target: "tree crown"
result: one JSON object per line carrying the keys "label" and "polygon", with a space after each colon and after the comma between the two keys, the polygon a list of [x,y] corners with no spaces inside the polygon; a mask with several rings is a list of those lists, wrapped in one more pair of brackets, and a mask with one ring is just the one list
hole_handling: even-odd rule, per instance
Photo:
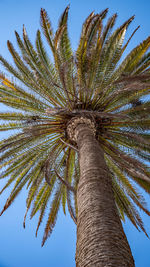
{"label": "tree crown", "polygon": [[84,22],[77,50],[73,53],[68,35],[68,13],[69,7],[67,7],[60,19],[57,31],[53,33],[51,23],[45,10],[41,8],[41,24],[43,32],[52,51],[53,61],[49,56],[44,47],[40,30],[37,31],[35,48],[28,37],[25,27],[23,27],[23,39],[15,32],[20,55],[9,40],[7,44],[14,61],[16,67],[10,64],[0,55],[0,60],[4,67],[16,78],[16,82],[8,79],[4,74],[0,75],[1,82],[0,89],[0,102],[12,108],[10,112],[0,113],[1,121],[7,120],[6,124],[1,123],[0,130],[5,131],[16,130],[16,133],[0,142],[1,164],[1,178],[9,177],[0,194],[13,182],[14,186],[1,214],[9,207],[24,186],[28,187],[27,210],[24,218],[32,205],[31,218],[39,211],[39,218],[36,235],[43,219],[46,209],[50,205],[48,217],[43,238],[43,244],[53,229],[61,203],[65,214],[66,212],[66,202],[71,216],[75,222],[77,216],[76,193],[79,177],[78,154],[78,148],[74,139],[68,134],[68,130],[73,133],[73,126],[72,122],[75,118],[80,123],[85,123],[92,127],[97,140],[104,151],[106,162],[109,167],[117,209],[121,219],[125,221],[125,214],[137,228],[146,233],[143,223],[136,206],[149,215],[144,198],[139,191],[138,185],[148,193],[150,193],[150,172],[147,165],[150,160],[150,114],[150,102],[148,97],[150,90],[150,55],[148,51],[150,44],[150,36],[136,47],[121,61],[122,56],[127,46],[137,29],[132,34],[125,43],[125,33],[134,17],[130,18],[113,32],[113,27],[117,18],[116,14],[109,18],[105,26],[102,25],[108,11],[107,9],[98,14],[91,13]]}

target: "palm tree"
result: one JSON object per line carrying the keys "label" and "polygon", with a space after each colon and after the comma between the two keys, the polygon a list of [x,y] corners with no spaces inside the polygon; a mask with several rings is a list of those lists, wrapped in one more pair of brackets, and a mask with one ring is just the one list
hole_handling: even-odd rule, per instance
{"label": "palm tree", "polygon": [[24,221],[24,228],[27,211],[31,208],[31,218],[39,211],[39,220],[37,226],[36,235],[41,224],[47,207],[50,208],[42,243],[43,245],[55,226],[57,215],[61,205],[66,214],[66,204],[72,218],[77,225],[76,267],[99,266],[134,266],[134,262],[130,248],[122,227],[121,221],[128,217],[135,227],[147,234],[137,207],[150,216],[144,198],[139,191],[140,187],[150,194],[150,172],[147,165],[150,160],[150,103],[148,96],[150,89],[150,54],[147,50],[150,46],[150,36],[135,48],[121,61],[122,55],[131,39],[138,28],[134,31],[128,40],[124,43],[125,33],[134,17],[130,18],[113,32],[113,27],[117,17],[115,13],[103,27],[103,21],[108,11],[107,9],[98,14],[91,13],[84,22],[78,47],[75,53],[71,49],[67,25],[69,7],[67,7],[61,17],[56,33],[54,34],[46,11],[41,8],[41,25],[51,51],[52,61],[49,57],[44,47],[40,30],[37,31],[35,49],[29,39],[26,30],[23,26],[23,39],[15,32],[20,54],[15,49],[11,42],[7,43],[16,67],[10,64],[0,55],[0,60],[4,67],[16,78],[11,81],[6,75],[1,73],[0,101],[11,108],[10,112],[0,113],[1,121],[8,120],[6,124],[1,123],[0,130],[5,131],[15,130],[12,135],[0,142],[1,164],[1,178],[9,178],[1,191],[1,194],[9,185],[15,184],[1,214],[9,207],[25,185],[28,189],[27,206]]}

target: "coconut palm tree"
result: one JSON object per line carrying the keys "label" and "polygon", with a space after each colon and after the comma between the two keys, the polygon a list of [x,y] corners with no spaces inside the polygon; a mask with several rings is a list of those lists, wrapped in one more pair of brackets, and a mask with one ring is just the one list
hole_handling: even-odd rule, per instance
{"label": "coconut palm tree", "polygon": [[140,192],[140,187],[150,194],[150,172],[147,165],[150,160],[150,102],[148,97],[150,90],[150,54],[147,50],[150,46],[150,37],[143,41],[122,60],[122,56],[129,42],[138,28],[134,31],[128,40],[124,41],[126,31],[134,18],[130,18],[113,32],[113,27],[118,16],[114,14],[103,27],[103,21],[108,11],[107,9],[98,14],[91,13],[84,22],[78,47],[76,52],[72,52],[67,26],[69,6],[61,16],[57,30],[54,35],[46,10],[41,9],[41,25],[51,51],[52,61],[44,48],[40,30],[37,31],[35,48],[31,43],[24,26],[22,39],[16,31],[15,33],[20,52],[19,54],[9,40],[8,47],[16,66],[10,64],[0,55],[0,61],[9,73],[16,77],[11,80],[1,72],[0,101],[11,108],[10,112],[0,113],[1,121],[7,120],[7,123],[2,122],[0,128],[1,132],[15,130],[10,136],[0,142],[1,164],[1,178],[9,178],[1,191],[1,193],[12,184],[15,184],[1,214],[10,206],[25,185],[28,189],[27,206],[24,221],[24,228],[27,211],[31,208],[31,218],[39,211],[39,220],[37,226],[36,235],[44,217],[46,208],[50,209],[46,224],[42,244],[43,245],[55,226],[57,215],[61,205],[66,214],[66,204],[72,218],[77,225],[76,267],[105,266],[134,266],[134,262],[127,239],[124,233],[121,221],[128,217],[135,227],[147,234],[138,210],[139,208],[149,215],[144,198]]}

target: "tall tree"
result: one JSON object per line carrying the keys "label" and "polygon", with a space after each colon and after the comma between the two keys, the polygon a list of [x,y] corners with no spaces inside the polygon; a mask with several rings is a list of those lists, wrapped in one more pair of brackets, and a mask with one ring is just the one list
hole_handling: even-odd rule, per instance
{"label": "tall tree", "polygon": [[57,215],[61,204],[65,214],[67,204],[71,217],[77,225],[76,267],[105,266],[134,266],[134,261],[121,222],[126,216],[137,229],[141,230],[147,235],[137,207],[150,216],[143,195],[139,192],[140,187],[150,194],[150,172],[147,165],[150,160],[150,102],[148,97],[150,90],[150,52],[147,52],[150,46],[150,37],[143,41],[126,56],[124,60],[121,60],[122,55],[131,39],[138,28],[134,31],[128,40],[124,42],[126,31],[134,18],[133,16],[115,30],[113,30],[117,15],[110,16],[104,28],[103,21],[108,11],[107,9],[98,14],[91,13],[84,22],[78,47],[75,54],[72,50],[68,34],[68,13],[69,7],[67,7],[60,19],[57,31],[53,33],[51,23],[45,10],[41,8],[41,25],[51,51],[52,61],[44,48],[40,30],[37,31],[35,48],[31,42],[23,26],[23,39],[15,32],[20,54],[15,49],[11,42],[7,43],[16,67],[10,64],[0,55],[0,60],[4,67],[16,78],[11,81],[1,72],[0,101],[11,108],[10,112],[0,113],[1,121],[8,120],[8,124],[1,122],[0,131],[7,131],[16,130],[13,134],[0,142],[1,179],[9,177],[0,194],[10,185],[15,184],[0,215],[9,207],[25,185],[29,190],[26,203],[27,207],[24,220],[24,227],[28,210],[32,207],[31,218],[39,211],[39,219],[36,232],[37,233],[42,221],[47,207],[50,208],[42,243],[43,245],[55,226]]}

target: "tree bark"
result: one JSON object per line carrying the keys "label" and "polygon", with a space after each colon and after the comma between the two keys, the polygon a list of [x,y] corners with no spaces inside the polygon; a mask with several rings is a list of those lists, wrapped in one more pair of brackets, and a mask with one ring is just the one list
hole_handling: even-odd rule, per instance
{"label": "tree bark", "polygon": [[78,208],[77,225],[77,235],[76,258],[76,267],[102,267],[106,266],[117,267],[131,267],[135,266],[133,257],[119,217],[114,198],[112,187],[112,183],[106,163],[105,163],[103,151],[96,139],[91,129],[85,124],[79,124],[76,128],[76,141],[78,146],[79,152],[80,176],[77,192],[77,204]]}

